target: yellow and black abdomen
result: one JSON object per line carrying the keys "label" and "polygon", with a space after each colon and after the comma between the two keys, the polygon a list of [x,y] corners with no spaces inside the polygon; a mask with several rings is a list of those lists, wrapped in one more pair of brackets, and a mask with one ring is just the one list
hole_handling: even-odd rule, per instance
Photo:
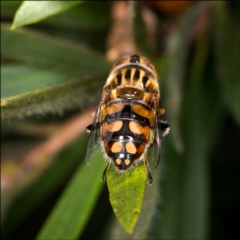
{"label": "yellow and black abdomen", "polygon": [[[147,183],[151,185],[153,181],[148,163],[148,158],[156,167],[160,159],[160,142],[166,137],[170,130],[170,126],[164,122],[160,122],[158,116],[165,111],[159,108],[159,103],[160,95],[158,81],[158,75],[154,66],[147,58],[135,54],[122,57],[113,65],[105,84],[99,106],[97,110],[92,124],[86,128],[90,135],[86,149],[85,158],[88,162],[94,155],[95,150],[99,150],[101,145],[103,147],[107,161],[106,167],[102,175],[102,179],[105,180],[105,175],[108,168],[112,165],[116,166],[116,169],[123,172],[134,167],[139,162],[143,161],[147,171]],[[160,135],[158,130],[164,130],[164,132]]]}
{"label": "yellow and black abdomen", "polygon": [[[108,157],[112,159],[116,166],[120,170],[126,170],[135,162],[141,158],[146,148],[149,143],[151,131],[152,131],[151,126],[153,117],[150,113],[151,111],[146,105],[139,103],[131,103],[130,101],[124,100],[124,101],[112,103],[106,106],[105,112],[110,114],[106,114],[102,122],[102,136],[103,146]],[[116,109],[115,113],[113,110]]]}

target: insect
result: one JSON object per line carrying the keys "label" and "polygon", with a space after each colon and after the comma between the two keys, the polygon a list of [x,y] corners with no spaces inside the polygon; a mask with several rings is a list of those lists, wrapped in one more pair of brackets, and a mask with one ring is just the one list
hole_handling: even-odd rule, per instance
{"label": "insect", "polygon": [[[99,106],[97,110],[92,124],[87,127],[87,132],[90,134],[85,153],[85,161],[88,162],[103,148],[107,160],[107,164],[102,176],[102,180],[106,180],[106,172],[111,164],[119,171],[123,173],[132,169],[140,162],[143,161],[145,165],[147,174],[147,184],[151,185],[153,181],[149,165],[157,166],[160,160],[160,143],[166,137],[170,130],[170,126],[166,122],[160,121],[159,116],[164,113],[164,109],[159,109],[159,102],[160,96],[158,82],[158,76],[154,66],[150,62],[147,58],[135,54],[126,56],[117,61],[112,68],[105,84]],[[160,134],[160,130],[164,131]]]}

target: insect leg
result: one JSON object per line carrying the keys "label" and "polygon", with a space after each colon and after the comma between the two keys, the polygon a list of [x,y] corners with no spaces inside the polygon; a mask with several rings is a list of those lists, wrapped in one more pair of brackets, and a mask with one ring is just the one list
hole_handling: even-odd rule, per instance
{"label": "insect leg", "polygon": [[170,131],[170,125],[165,123],[161,121],[158,123],[158,127],[162,130],[164,130],[164,132],[160,135],[160,139],[161,141],[167,136]]}
{"label": "insect leg", "polygon": [[108,161],[106,166],[102,174],[101,180],[104,181],[106,181],[106,173],[107,171],[110,166],[110,162]]}
{"label": "insect leg", "polygon": [[[161,142],[166,136],[167,136],[170,131],[170,125],[169,125],[165,123],[160,121],[159,123],[158,121],[158,128],[165,131],[160,135],[160,136],[159,138]],[[149,145],[149,149],[150,148],[156,145],[159,140],[157,139],[156,139]]]}
{"label": "insect leg", "polygon": [[165,113],[165,109],[161,108],[163,109],[159,109],[158,111],[158,115],[163,115]]}
{"label": "insect leg", "polygon": [[153,180],[150,169],[148,163],[148,161],[146,155],[144,155],[144,164],[146,168],[147,174],[147,183],[148,185],[152,185],[153,184]]}
{"label": "insect leg", "polygon": [[96,123],[91,124],[86,127],[87,133],[91,133],[92,131],[100,129],[100,122],[96,122]]}

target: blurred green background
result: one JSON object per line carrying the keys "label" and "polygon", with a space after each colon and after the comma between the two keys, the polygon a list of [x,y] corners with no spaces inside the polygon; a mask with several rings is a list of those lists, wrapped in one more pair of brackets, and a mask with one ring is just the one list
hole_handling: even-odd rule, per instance
{"label": "blurred green background", "polygon": [[[94,239],[230,239],[237,238],[239,221],[240,183],[239,147],[240,135],[239,126],[240,122],[239,103],[240,86],[239,65],[239,39],[239,1],[203,1],[187,3],[181,7],[139,3],[134,4],[135,14],[133,29],[136,45],[141,53],[151,60],[157,68],[160,78],[161,100],[160,106],[166,110],[166,114],[161,117],[171,125],[171,132],[162,145],[162,157],[160,165],[153,171],[155,182],[153,187],[147,187],[142,211],[133,235],[128,235],[116,220],[109,202],[107,185],[99,180],[105,163],[100,155],[89,166],[84,163],[83,158],[87,135],[84,131],[85,125],[78,129],[72,119],[83,121],[86,111],[89,115],[98,105],[102,90],[111,65],[106,59],[107,41],[112,24],[111,11],[112,2],[96,1],[77,2],[72,1],[66,2],[54,1],[59,4],[47,10],[56,12],[52,16],[40,18],[31,24],[23,27],[10,30],[15,15],[21,1],[1,1],[1,8],[1,164],[1,215],[2,239],[64,239]],[[61,143],[59,148],[49,148],[52,139],[64,141],[63,131],[74,137]],[[145,26],[144,19],[149,21],[155,28],[152,32]],[[26,8],[24,16],[32,19],[31,8]],[[75,127],[79,133],[76,137],[70,130]],[[23,20],[15,18],[15,27]],[[46,10],[38,8],[39,12],[36,17]],[[92,122],[90,116],[87,121]]]}

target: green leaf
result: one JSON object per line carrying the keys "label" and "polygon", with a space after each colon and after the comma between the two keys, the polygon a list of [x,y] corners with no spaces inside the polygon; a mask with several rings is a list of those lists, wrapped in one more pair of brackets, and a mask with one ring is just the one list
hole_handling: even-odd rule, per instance
{"label": "green leaf", "polygon": [[105,80],[105,78],[92,78],[88,79],[83,79],[69,82],[65,84],[61,84],[51,87],[47,87],[28,92],[10,97],[4,98],[1,99],[1,119],[21,118],[26,116],[30,116],[34,114],[45,114],[50,112],[55,113],[62,113],[66,109],[70,109],[78,107],[83,107],[87,105],[94,104],[101,97],[95,94],[99,90],[99,85],[98,85],[101,80]]}
{"label": "green leaf", "polygon": [[14,18],[13,25],[12,23],[11,29],[13,29],[26,25],[32,24],[38,22],[47,18],[65,11],[83,2],[84,1],[24,1],[19,8]]}
{"label": "green leaf", "polygon": [[[97,1],[91,2],[93,1],[86,1],[79,6],[73,8],[63,13],[47,19],[44,23],[59,28],[64,29],[64,31],[72,30],[77,31],[78,36],[81,30],[81,38],[83,33],[82,30],[88,31],[89,33],[94,34],[104,29],[107,31],[111,25],[111,22],[109,5],[102,4],[102,2]],[[96,42],[95,40],[95,44],[99,44]],[[68,35],[64,37],[69,37]]]}
{"label": "green leaf", "polygon": [[[35,114],[44,114],[50,112],[57,113],[61,113],[66,109],[74,108],[78,106],[84,107],[94,103],[99,100],[103,85],[107,76],[109,69],[109,65],[104,58],[89,50],[68,43],[56,41],[55,39],[44,36],[28,31],[9,31],[6,25],[2,25],[2,44],[3,48],[2,55],[7,58],[11,58],[25,62],[24,65],[3,66],[2,76],[2,86],[1,91],[2,95],[1,104],[1,119],[18,118]],[[27,64],[38,67],[29,67]],[[68,79],[77,79],[70,81]],[[18,38],[18,41],[13,40]]]}
{"label": "green leaf", "polygon": [[183,130],[183,137],[185,148],[185,153],[179,154],[170,144],[164,148],[164,153],[165,159],[168,159],[168,166],[167,179],[163,185],[163,192],[164,204],[162,208],[162,221],[156,223],[155,229],[153,233],[156,238],[165,239],[207,239],[209,228],[209,181],[208,164],[210,156],[210,152],[218,136],[218,133],[224,119],[222,106],[219,100],[220,95],[218,91],[216,78],[214,78],[212,56],[209,56],[209,35],[203,35],[196,44],[196,49],[190,70],[188,83],[184,97],[184,107],[182,108],[180,125]]}
{"label": "green leaf", "polygon": [[222,93],[223,100],[226,106],[229,110],[235,119],[238,124],[240,124],[240,75],[239,66],[240,62],[239,47],[239,38],[240,34],[239,25],[235,20],[233,14],[230,9],[227,2],[214,2],[215,16],[215,27],[213,33],[215,43],[213,48],[215,55],[216,63],[215,67],[218,77]]}
{"label": "green leaf", "polygon": [[151,170],[154,182],[152,186],[147,185],[145,190],[142,207],[140,214],[133,232],[130,237],[128,232],[123,231],[123,228],[118,219],[114,215],[109,219],[109,223],[103,234],[102,239],[148,239],[149,234],[148,234],[151,229],[153,224],[158,216],[156,212],[157,207],[159,204],[159,200],[160,194],[159,196],[160,184],[160,173],[162,170],[162,164],[156,169],[152,168]]}
{"label": "green leaf", "polygon": [[110,64],[99,54],[85,47],[80,46],[80,44],[76,44],[51,37],[25,29],[21,29],[14,31],[9,31],[9,24],[1,24],[1,30],[2,58],[10,59],[23,62],[33,66],[50,68],[55,71],[73,74],[70,76],[82,77],[103,74],[109,71]]}
{"label": "green leaf", "polygon": [[39,68],[31,66],[18,64],[3,64],[1,70],[1,80],[2,78],[1,87],[1,98],[4,98],[12,96],[35,90],[40,88],[53,86],[59,84],[66,83],[66,80],[71,79],[73,75],[65,73],[61,73],[45,68]]}
{"label": "green leaf", "polygon": [[[51,159],[50,161],[52,164],[46,167],[44,174],[35,182],[31,182],[31,186],[25,191],[20,194],[16,198],[15,194],[8,194],[4,193],[2,196],[2,204],[6,200],[8,205],[10,201],[9,209],[7,209],[7,213],[6,218],[2,219],[3,223],[2,228],[2,238],[5,239],[8,234],[14,231],[14,229],[19,223],[23,222],[30,213],[38,206],[44,201],[59,187],[66,181],[74,170],[79,164],[79,160],[84,154],[85,146],[88,138],[81,138],[70,145],[60,153],[58,155],[55,161]],[[22,186],[14,186],[18,190],[22,188]],[[11,205],[11,203],[14,197],[14,201]]]}
{"label": "green leaf", "polygon": [[170,36],[168,53],[169,55],[169,64],[165,75],[163,81],[165,85],[166,103],[166,112],[168,119],[168,121],[174,131],[171,132],[170,137],[173,141],[175,145],[178,152],[183,152],[185,147],[184,146],[182,138],[182,134],[180,128],[179,119],[181,111],[183,95],[183,90],[185,74],[187,66],[187,58],[189,51],[189,36],[191,32],[197,16],[202,8],[197,4],[188,10],[182,18],[180,24],[179,29]]}
{"label": "green leaf", "polygon": [[86,165],[85,163],[80,166],[68,185],[63,194],[61,198],[55,206],[51,213],[49,217],[45,222],[43,227],[37,237],[37,239],[77,239],[83,230],[89,218],[103,186],[105,185],[101,181],[101,175],[105,165],[105,162],[102,157],[98,156],[95,160],[90,166]]}
{"label": "green leaf", "polygon": [[130,172],[122,174],[117,172],[113,167],[107,170],[107,181],[111,204],[115,214],[121,224],[128,233],[132,233],[138,219],[139,215],[141,211],[144,194],[146,183],[146,171],[145,167],[143,163],[141,163]]}

